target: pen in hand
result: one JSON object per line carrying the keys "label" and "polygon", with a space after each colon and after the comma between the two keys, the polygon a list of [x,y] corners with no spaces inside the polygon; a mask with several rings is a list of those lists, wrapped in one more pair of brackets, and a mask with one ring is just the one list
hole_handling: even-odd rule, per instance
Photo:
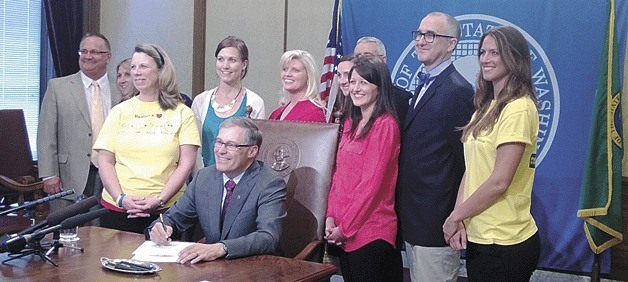
{"label": "pen in hand", "polygon": [[168,235],[168,231],[167,231],[163,218],[163,214],[161,214],[159,215],[160,223],[161,223],[163,228],[166,235],[167,236],[168,236],[167,241],[171,240],[170,239]]}

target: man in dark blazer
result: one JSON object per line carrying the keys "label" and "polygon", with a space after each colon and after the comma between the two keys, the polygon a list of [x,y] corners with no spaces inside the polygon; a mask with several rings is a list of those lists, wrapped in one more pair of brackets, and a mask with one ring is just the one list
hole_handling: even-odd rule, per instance
{"label": "man in dark blazer", "polygon": [[[375,37],[368,36],[360,38],[357,42],[354,50],[354,54],[369,53],[378,56],[386,63],[387,58],[385,46],[381,40]],[[392,93],[395,103],[397,117],[399,120],[399,124],[403,126],[408,107],[409,100],[412,95],[403,89],[396,86],[392,88]]]}
{"label": "man in dark blazer", "polygon": [[[216,165],[200,169],[178,202],[163,215],[164,225],[157,219],[147,230],[147,237],[152,241],[159,244],[167,244],[171,235],[187,230],[199,222],[205,236],[205,244],[197,243],[186,248],[179,254],[178,263],[209,261],[224,257],[228,259],[259,254],[277,252],[283,224],[286,214],[285,202],[287,193],[285,181],[269,167],[256,159],[262,140],[261,132],[249,118],[238,117],[227,120],[221,124],[214,149]],[[236,185],[231,194],[227,190],[229,181],[235,181]]]}
{"label": "man in dark blazer", "polygon": [[427,73],[418,75],[425,81],[420,82],[410,103],[405,122],[401,130],[402,137],[398,183],[398,209],[411,275],[412,281],[456,281],[460,264],[459,253],[450,248],[443,235],[442,226],[454,207],[458,190],[465,168],[460,128],[468,123],[473,112],[473,92],[472,87],[451,63],[451,56],[457,44],[460,33],[460,26],[453,17],[442,13],[431,13],[424,18],[415,34],[415,50]]}
{"label": "man in dark blazer", "polygon": [[[44,179],[44,192],[51,194],[57,193],[65,189],[74,189],[77,194],[68,196],[73,198],[83,193],[87,196],[95,195],[99,196],[102,189],[102,184],[98,176],[96,166],[91,163],[91,158],[93,141],[92,120],[92,97],[95,87],[92,82],[98,82],[102,102],[103,112],[105,118],[111,108],[121,101],[121,94],[116,86],[115,81],[110,79],[107,74],[107,66],[111,59],[111,50],[109,42],[104,35],[95,33],[91,34],[87,33],[82,39],[79,48],[79,72],[68,76],[51,79],[48,84],[41,106],[37,142],[39,176]],[[72,203],[69,201],[54,200],[52,204],[53,209]]]}

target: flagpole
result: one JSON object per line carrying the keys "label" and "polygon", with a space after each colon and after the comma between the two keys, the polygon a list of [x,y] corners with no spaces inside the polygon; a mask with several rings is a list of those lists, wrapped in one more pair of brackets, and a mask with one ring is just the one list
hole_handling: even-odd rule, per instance
{"label": "flagpole", "polygon": [[600,254],[594,253],[594,261],[592,266],[591,279],[592,282],[600,282]]}

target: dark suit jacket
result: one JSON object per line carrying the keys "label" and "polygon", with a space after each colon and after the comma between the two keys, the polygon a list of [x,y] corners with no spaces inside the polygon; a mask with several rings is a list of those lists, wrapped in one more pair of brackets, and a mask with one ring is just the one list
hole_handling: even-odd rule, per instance
{"label": "dark suit jacket", "polygon": [[401,131],[402,141],[398,182],[398,205],[403,239],[411,244],[429,247],[439,247],[448,245],[443,238],[442,225],[453,209],[456,199],[458,188],[465,169],[462,143],[460,142],[461,131],[455,129],[467,124],[474,110],[472,102],[473,90],[471,86],[452,64],[437,76],[417,105],[416,109],[410,108]]}
{"label": "dark suit jacket", "polygon": [[[220,227],[220,216],[222,208],[223,181],[222,173],[216,170],[215,166],[205,167],[198,172],[180,199],[164,215],[164,223],[173,227],[175,233],[179,233],[193,227],[195,223],[199,222],[208,244],[220,242],[224,243],[228,251],[227,259],[266,253],[277,253],[281,232],[286,213],[285,203],[287,194],[285,181],[271,169],[262,162],[254,161],[252,165],[248,168],[234,190],[224,221],[222,231]],[[153,226],[154,221],[145,233]]]}
{"label": "dark suit jacket", "polygon": [[400,127],[403,126],[408,109],[409,105],[409,100],[411,99],[412,95],[412,94],[399,87],[395,86],[392,91],[395,104],[397,111],[397,116],[399,120]]}

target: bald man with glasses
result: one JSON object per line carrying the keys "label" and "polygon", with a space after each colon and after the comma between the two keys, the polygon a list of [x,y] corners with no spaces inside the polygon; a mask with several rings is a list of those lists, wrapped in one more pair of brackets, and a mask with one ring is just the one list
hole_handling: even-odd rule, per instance
{"label": "bald man with glasses", "polygon": [[398,210],[412,281],[456,281],[460,265],[459,252],[452,249],[443,237],[442,225],[454,207],[460,182],[465,169],[460,128],[468,123],[474,109],[472,102],[473,92],[471,85],[456,69],[451,60],[452,54],[457,45],[460,34],[460,24],[451,16],[443,13],[435,12],[427,15],[421,22],[417,30],[411,33],[418,59],[422,62],[424,67],[418,74],[418,85],[410,103],[405,122],[401,128],[401,145],[398,184]]}

